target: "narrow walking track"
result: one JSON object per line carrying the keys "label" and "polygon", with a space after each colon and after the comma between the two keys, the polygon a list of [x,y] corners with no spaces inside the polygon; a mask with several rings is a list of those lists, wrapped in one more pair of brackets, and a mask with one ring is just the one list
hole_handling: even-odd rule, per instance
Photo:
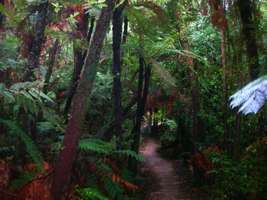
{"label": "narrow walking track", "polygon": [[144,156],[145,160],[144,165],[145,171],[147,171],[153,175],[153,179],[158,183],[153,183],[154,186],[152,187],[147,200],[200,200],[200,198],[194,198],[193,195],[194,195],[188,186],[188,179],[184,175],[182,167],[178,167],[179,163],[174,164],[173,162],[163,159],[157,152],[158,143],[152,139],[147,139],[141,149],[140,153]]}

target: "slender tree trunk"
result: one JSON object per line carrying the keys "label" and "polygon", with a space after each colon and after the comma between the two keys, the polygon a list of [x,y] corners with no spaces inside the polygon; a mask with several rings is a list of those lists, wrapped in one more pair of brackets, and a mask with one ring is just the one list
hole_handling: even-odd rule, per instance
{"label": "slender tree trunk", "polygon": [[33,29],[33,35],[31,43],[31,46],[28,57],[28,62],[25,74],[24,75],[24,80],[27,81],[31,81],[35,79],[34,74],[34,70],[38,69],[39,68],[39,64],[42,46],[45,40],[45,29],[47,25],[48,21],[47,17],[48,17],[49,2],[45,0],[45,2],[39,4],[33,8],[32,13],[38,13],[36,24],[34,24]]}
{"label": "slender tree trunk", "polygon": [[235,134],[234,143],[233,154],[235,159],[238,160],[239,160],[240,156],[241,135],[241,118],[240,114],[236,114],[236,124],[235,124],[236,126],[235,131],[236,129]]}
{"label": "slender tree trunk", "polygon": [[[144,68],[145,62],[144,64],[144,59],[141,54],[139,58],[139,68],[138,81],[137,100],[137,104],[136,113],[134,117],[132,135],[133,133],[133,138],[132,149],[133,151],[138,152],[139,146],[140,136],[140,132],[142,116],[141,103],[142,105],[142,93],[144,82]],[[129,162],[129,166],[131,170],[135,173],[137,169],[137,163],[132,159],[130,159]]]}
{"label": "slender tree trunk", "polygon": [[242,25],[242,31],[246,44],[247,57],[249,66],[249,71],[250,79],[252,80],[256,79],[259,75],[260,71],[257,42],[256,37],[256,26],[255,22],[253,18],[255,17],[253,11],[254,1],[250,0],[238,0],[237,3],[240,13]]}
{"label": "slender tree trunk", "polygon": [[52,186],[52,192],[55,200],[60,200],[66,190],[71,177],[71,173],[72,169],[75,159],[77,153],[79,140],[81,133],[81,128],[83,123],[85,119],[86,111],[86,104],[92,89],[93,84],[96,76],[97,67],[100,57],[101,50],[103,45],[104,39],[108,30],[111,17],[114,6],[114,1],[110,0],[106,1],[107,6],[102,9],[100,16],[97,22],[95,32],[92,39],[84,64],[84,68],[81,74],[80,80],[73,98],[73,100],[70,112],[70,118],[68,122],[64,138],[63,144],[63,148],[59,155],[58,159],[55,166],[55,171],[54,178]]}
{"label": "slender tree trunk", "polygon": [[137,107],[136,114],[134,118],[134,125],[132,133],[134,134],[134,142],[132,148],[135,152],[138,152],[139,141],[140,135],[140,131],[142,116],[142,110],[141,106],[142,102],[142,94],[144,82],[144,67],[145,63],[144,62],[144,58],[141,56],[140,55],[139,62],[139,70],[138,83],[137,100]]}
{"label": "slender tree trunk", "polygon": [[53,70],[53,69],[56,59],[59,48],[59,41],[57,38],[56,40],[51,48],[49,52],[48,65],[47,74],[46,72],[44,85],[43,92],[45,93],[49,92],[48,91],[49,84]]}
{"label": "slender tree trunk", "polygon": [[128,34],[128,22],[129,24],[127,16],[124,17],[124,21],[123,36],[122,43],[125,44],[127,40]]}
{"label": "slender tree trunk", "polygon": [[[3,16],[2,12],[0,12],[0,33],[4,28],[4,14]],[[4,6],[4,0],[0,0],[0,5],[3,6]]]}
{"label": "slender tree trunk", "polygon": [[224,132],[224,146],[227,151],[229,151],[230,146],[229,141],[230,137],[229,132],[229,126],[227,122],[228,116],[228,89],[227,78],[227,74],[226,55],[226,47],[225,49],[226,43],[226,34],[225,29],[221,28],[221,60],[223,72],[223,106],[222,104],[223,110],[223,114]]}
{"label": "slender tree trunk", "polygon": [[74,95],[80,78],[80,74],[83,66],[84,60],[84,51],[79,47],[75,46],[75,43],[73,48],[74,62],[74,69],[72,77],[72,79],[69,91],[68,90],[67,98],[64,110],[65,115],[67,116],[68,113],[71,106],[72,100]]}
{"label": "slender tree trunk", "polygon": [[[87,53],[87,51],[85,51],[78,45],[74,43],[73,45],[74,65],[74,69],[71,82],[69,89],[65,106],[64,111],[66,117],[68,113],[71,106],[72,100],[76,90],[80,77],[81,72],[84,62],[85,57]],[[76,31],[78,32],[81,37],[80,40],[85,40],[89,43],[90,41],[94,25],[94,17],[91,21],[89,31],[88,30],[88,15],[83,15],[83,16],[82,20],[77,23],[77,27]]]}
{"label": "slender tree trunk", "polygon": [[87,38],[86,39],[88,43],[90,43],[92,34],[93,34],[93,32],[95,24],[95,17],[91,17],[90,22],[89,31],[88,29]]}
{"label": "slender tree trunk", "polygon": [[[193,58],[189,56],[188,61],[188,66],[190,71],[189,72],[191,92],[191,105],[192,111],[191,109],[192,124],[191,137],[192,141],[194,144],[199,140],[201,132],[200,123],[198,115],[199,110],[200,106],[199,100],[199,96],[197,76],[195,73],[196,64]],[[185,46],[188,51],[189,49],[189,44],[187,43],[186,42]]]}
{"label": "slender tree trunk", "polygon": [[117,148],[121,150],[122,144],[122,119],[121,98],[121,52],[122,30],[122,15],[124,7],[120,6],[115,9],[115,10],[113,14],[113,66],[112,70],[113,74],[113,83],[114,111],[115,125],[114,130],[116,134],[117,138]]}
{"label": "slender tree trunk", "polygon": [[[136,115],[134,121],[134,126],[132,131],[133,135],[133,139],[132,150],[136,152],[137,153],[139,153],[140,140],[141,136],[141,126],[142,120],[144,113],[149,89],[149,85],[151,73],[151,64],[145,65],[144,57],[140,56],[139,61],[139,78],[138,83],[137,106]],[[133,171],[135,175],[137,171],[137,162],[133,160],[130,160],[130,167]]]}

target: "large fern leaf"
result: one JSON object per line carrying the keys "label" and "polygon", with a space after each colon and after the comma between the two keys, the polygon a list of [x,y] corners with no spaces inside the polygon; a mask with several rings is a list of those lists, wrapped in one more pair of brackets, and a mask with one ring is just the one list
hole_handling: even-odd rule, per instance
{"label": "large fern leaf", "polygon": [[54,103],[52,99],[41,91],[41,83],[37,81],[33,82],[22,82],[16,83],[12,85],[8,88],[2,83],[0,83],[0,96],[4,101],[4,105],[13,105],[13,109],[12,112],[14,113],[18,112],[19,108],[23,108],[26,113],[28,113],[37,114],[40,109],[47,103],[51,105],[55,104]]}
{"label": "large fern leaf", "polygon": [[267,76],[262,76],[264,77],[259,78],[252,82],[248,84],[233,95],[230,98],[230,107],[233,109],[239,107],[239,111],[237,111],[246,115],[249,114],[255,114],[262,108],[265,103],[267,99]]}
{"label": "large fern leaf", "polygon": [[103,140],[92,138],[88,138],[86,139],[82,139],[79,144],[80,149],[84,151],[90,151],[96,153],[103,154],[107,155],[115,149],[113,145],[111,143],[103,141]]}
{"label": "large fern leaf", "polygon": [[2,124],[6,126],[11,134],[18,138],[22,141],[26,148],[26,150],[33,162],[35,163],[41,168],[43,162],[43,158],[41,154],[33,140],[16,124],[16,122],[9,120],[0,119],[0,124]]}
{"label": "large fern leaf", "polygon": [[112,155],[120,156],[129,157],[134,159],[138,161],[142,161],[145,159],[141,155],[133,151],[128,149],[122,150],[117,150],[115,149],[115,145],[110,142],[107,142],[100,139],[92,138],[88,138],[80,140],[79,144],[79,148],[83,151],[98,153],[99,154],[109,156],[114,156]]}
{"label": "large fern leaf", "polygon": [[135,159],[136,160],[141,162],[144,161],[144,157],[140,154],[138,154],[135,152],[131,150],[116,150],[118,151],[114,151],[113,154],[120,156],[120,155],[123,156],[124,156]]}

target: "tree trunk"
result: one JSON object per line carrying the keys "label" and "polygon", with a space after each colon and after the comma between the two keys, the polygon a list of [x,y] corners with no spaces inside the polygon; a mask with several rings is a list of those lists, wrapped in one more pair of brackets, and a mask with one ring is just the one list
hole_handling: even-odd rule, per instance
{"label": "tree trunk", "polygon": [[[80,46],[81,45],[76,45],[74,42],[73,46],[74,64],[74,69],[71,82],[67,96],[67,98],[64,110],[65,115],[67,116],[70,108],[71,106],[72,100],[76,90],[80,77],[81,72],[84,62],[85,57],[88,51],[84,51]],[[89,43],[90,41],[94,25],[94,17],[91,21],[89,31],[87,34],[88,28],[88,15],[83,15],[83,16],[82,20],[77,23],[77,28],[76,30],[82,38],[79,39],[84,40],[85,40]]]}
{"label": "tree trunk", "polygon": [[57,38],[56,40],[51,48],[49,52],[48,65],[47,74],[46,72],[44,85],[43,92],[45,93],[49,92],[48,91],[49,84],[53,70],[53,69],[57,55],[59,48],[59,41]]}
{"label": "tree trunk", "polygon": [[90,43],[92,34],[94,29],[95,23],[95,17],[91,17],[89,30],[87,34],[87,38],[86,39],[88,43]]}
{"label": "tree trunk", "polygon": [[[134,152],[139,153],[140,140],[141,136],[141,126],[142,120],[144,113],[149,89],[149,85],[151,72],[151,64],[145,65],[145,63],[144,59],[141,54],[139,61],[139,74],[138,87],[137,102],[137,106],[136,115],[134,121],[134,126],[132,132],[133,136],[133,140],[132,149]],[[130,168],[132,169],[134,174],[136,174],[137,170],[137,162],[133,160],[130,160]]]}
{"label": "tree trunk", "polygon": [[48,1],[43,2],[45,3],[41,3],[34,8],[31,12],[32,14],[34,13],[38,13],[37,19],[38,19],[36,23],[33,27],[33,38],[32,36],[31,46],[28,57],[28,62],[25,74],[24,75],[24,81],[32,81],[35,79],[34,74],[34,70],[38,69],[39,68],[39,64],[42,46],[45,40],[45,29],[48,22],[47,18],[49,5]]}
{"label": "tree trunk", "polygon": [[240,156],[241,138],[241,118],[240,114],[236,114],[236,119],[235,117],[236,122],[235,127],[236,125],[235,129],[236,131],[235,130],[234,142],[233,155],[236,160],[239,160]]}
{"label": "tree trunk", "polygon": [[[0,33],[3,29],[4,31],[4,14],[3,16],[2,12],[0,12]],[[0,0],[0,5],[3,6],[4,6],[4,0]]]}
{"label": "tree trunk", "polygon": [[255,17],[253,13],[254,13],[253,10],[254,2],[250,0],[238,0],[237,3],[240,13],[242,25],[242,31],[246,44],[247,57],[249,66],[249,71],[250,79],[252,80],[256,79],[259,75],[260,71],[257,42],[256,37],[256,28],[255,21],[252,19]]}
{"label": "tree trunk", "polygon": [[122,43],[125,44],[127,40],[128,34],[128,20],[127,16],[124,17],[124,21],[123,36]]}
{"label": "tree trunk", "polygon": [[140,55],[139,62],[139,74],[138,83],[137,100],[137,107],[136,114],[134,118],[134,125],[132,133],[134,134],[134,140],[132,148],[136,153],[138,150],[140,134],[140,131],[142,115],[142,110],[141,106],[142,102],[142,95],[144,80],[144,67],[145,63],[144,62],[144,58],[141,56]]}
{"label": "tree trunk", "polygon": [[226,37],[225,30],[223,29],[221,29],[221,60],[223,72],[223,104],[222,106],[224,111],[223,112],[224,133],[224,147],[228,152],[230,147],[229,141],[230,137],[229,130],[229,126],[227,121],[228,117],[228,93],[227,74],[226,55],[226,47],[225,49],[226,43]]}
{"label": "tree trunk", "polygon": [[99,62],[101,50],[103,45],[104,39],[108,30],[109,25],[112,13],[114,6],[114,1],[108,0],[106,2],[107,6],[102,9],[100,16],[97,22],[95,32],[93,36],[92,41],[88,50],[80,80],[75,93],[73,99],[70,112],[70,118],[67,126],[63,143],[63,148],[59,155],[58,159],[55,166],[55,173],[53,182],[52,187],[52,192],[55,200],[60,200],[66,190],[71,177],[72,166],[73,166],[78,148],[79,139],[81,134],[81,128],[84,121],[85,120],[87,100],[91,92],[94,80],[95,80],[98,62]]}
{"label": "tree trunk", "polygon": [[68,90],[67,98],[64,111],[65,115],[67,116],[69,112],[69,110],[71,106],[72,100],[76,90],[80,77],[80,76],[84,61],[84,52],[80,47],[76,47],[74,43],[73,51],[74,59],[74,68],[73,72],[72,79],[69,91]]}
{"label": "tree trunk", "polygon": [[192,138],[194,145],[196,142],[200,142],[200,140],[204,138],[203,133],[203,125],[201,120],[199,116],[200,108],[200,99],[199,84],[197,78],[197,74],[195,74],[195,71],[197,71],[197,64],[192,58],[192,66],[194,70],[190,72],[191,80],[191,88],[192,110]]}
{"label": "tree trunk", "polygon": [[122,15],[124,7],[121,6],[116,8],[113,14],[113,66],[112,70],[113,74],[113,89],[114,107],[114,111],[115,125],[114,130],[116,134],[117,138],[116,144],[118,149],[121,149],[122,145],[122,119],[121,98],[121,52],[122,30]]}

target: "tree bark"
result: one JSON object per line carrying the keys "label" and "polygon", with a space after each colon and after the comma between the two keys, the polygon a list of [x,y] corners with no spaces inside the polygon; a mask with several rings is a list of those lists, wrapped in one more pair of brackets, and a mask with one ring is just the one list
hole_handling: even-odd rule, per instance
{"label": "tree bark", "polygon": [[78,144],[81,133],[81,128],[83,123],[85,119],[86,111],[86,106],[87,100],[91,92],[92,88],[96,75],[97,67],[100,57],[101,50],[103,45],[104,39],[108,30],[109,25],[112,13],[114,6],[114,0],[106,0],[107,6],[102,9],[100,16],[97,22],[95,32],[88,50],[80,80],[75,93],[73,99],[70,112],[70,116],[65,133],[63,144],[63,148],[59,155],[58,159],[55,166],[55,172],[52,187],[52,192],[55,200],[59,200],[62,198],[71,177],[71,173],[72,169],[75,159],[78,148]]}
{"label": "tree bark", "polygon": [[134,135],[134,140],[132,148],[136,153],[138,150],[140,134],[141,121],[143,115],[142,112],[142,99],[143,93],[142,95],[143,90],[144,80],[144,66],[145,68],[144,58],[141,56],[140,55],[139,62],[139,71],[138,82],[137,101],[137,105],[136,114],[134,118],[134,126],[132,132]]}
{"label": "tree bark", "polygon": [[253,1],[249,0],[238,0],[237,3],[240,13],[241,20],[242,24],[242,31],[246,44],[246,48],[249,67],[249,71],[250,79],[253,80],[257,78],[259,76],[260,70],[259,62],[258,51],[256,36],[256,28],[255,21],[252,19],[256,16],[252,16],[254,15],[253,8],[254,4]]}
{"label": "tree bark", "polygon": [[33,35],[31,43],[31,45],[28,57],[28,62],[25,74],[24,75],[24,81],[31,81],[35,79],[34,74],[34,70],[39,68],[39,64],[42,46],[45,40],[45,29],[47,25],[48,21],[47,16],[48,18],[48,12],[49,4],[48,0],[43,3],[38,4],[40,5],[35,6],[31,12],[32,14],[37,13],[38,13],[36,17],[37,19],[36,23],[33,27]]}
{"label": "tree bark", "polygon": [[[141,136],[141,127],[142,119],[144,114],[148,93],[149,89],[149,85],[151,73],[151,64],[145,65],[145,62],[143,56],[141,55],[139,59],[139,74],[138,87],[137,102],[137,106],[136,115],[134,121],[134,126],[132,131],[133,135],[133,139],[132,150],[136,152],[137,153],[139,153],[140,140]],[[130,167],[132,170],[135,175],[137,172],[137,162],[133,160],[130,160]]]}
{"label": "tree bark", "polygon": [[50,50],[49,54],[48,63],[48,67],[47,72],[45,76],[45,79],[43,91],[45,93],[49,92],[48,91],[49,84],[53,70],[53,69],[57,55],[59,48],[59,41],[57,38]]}
{"label": "tree bark", "polygon": [[221,29],[221,60],[223,72],[223,106],[222,106],[224,111],[223,114],[224,133],[224,147],[229,153],[230,146],[229,141],[230,137],[229,132],[229,126],[227,120],[229,115],[228,108],[228,80],[227,82],[228,77],[226,61],[226,47],[225,49],[226,43],[226,34],[225,29]]}
{"label": "tree bark", "polygon": [[[71,106],[72,100],[76,90],[80,77],[81,72],[84,62],[85,57],[87,53],[86,49],[85,51],[78,45],[73,44],[74,65],[74,69],[71,82],[67,96],[67,98],[64,110],[65,115],[67,116],[70,108]],[[82,20],[77,23],[77,28],[76,30],[82,38],[79,38],[82,40],[86,40],[89,44],[91,37],[94,25],[94,20],[91,20],[89,31],[87,34],[88,28],[88,15],[83,15],[83,16]]]}
{"label": "tree bark", "polygon": [[93,32],[95,24],[95,17],[91,17],[89,30],[87,34],[87,38],[86,39],[88,43],[90,43],[92,34],[93,34]]}
{"label": "tree bark", "polygon": [[124,7],[120,6],[115,9],[115,10],[113,14],[113,46],[112,44],[113,50],[113,66],[112,70],[113,74],[113,92],[114,108],[114,112],[115,124],[114,129],[116,136],[116,140],[117,148],[120,149],[122,148],[122,118],[121,97],[121,53],[122,31],[122,15]]}
{"label": "tree bark", "polygon": [[128,22],[129,24],[127,16],[124,17],[124,21],[123,36],[122,43],[125,44],[127,40],[128,34]]}

